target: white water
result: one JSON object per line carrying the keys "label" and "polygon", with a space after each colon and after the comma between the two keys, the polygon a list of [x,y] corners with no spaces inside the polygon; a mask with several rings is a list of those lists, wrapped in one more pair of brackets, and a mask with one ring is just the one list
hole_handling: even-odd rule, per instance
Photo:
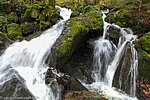
{"label": "white water", "polygon": [[63,18],[63,20],[61,20],[55,25],[51,28],[46,31],[40,36],[29,41],[16,42],[9,47],[7,49],[0,58],[0,83],[1,85],[10,79],[12,77],[8,77],[7,78],[6,73],[9,73],[9,69],[11,69],[7,66],[10,65],[14,68],[13,69],[17,70],[20,75],[25,79],[26,86],[35,97],[38,100],[52,100],[59,99],[59,97],[54,97],[50,87],[45,84],[45,74],[48,68],[45,64],[45,61],[47,57],[51,50],[51,48],[55,42],[62,32],[64,28],[65,22],[69,19],[71,14],[71,10],[59,7],[61,9],[60,14]]}
{"label": "white water", "polygon": [[[137,100],[136,96],[135,98],[136,88],[136,77],[137,73],[138,61],[137,53],[132,43],[137,37],[138,36],[133,35],[132,31],[129,29],[120,28],[119,26],[112,24],[110,24],[104,21],[105,17],[107,16],[104,14],[109,12],[107,11],[102,11],[103,16],[104,26],[103,37],[102,37],[94,42],[95,46],[94,50],[93,67],[92,76],[95,81],[94,83],[90,84],[84,84],[90,91],[97,92],[104,95],[104,96],[110,100]],[[128,42],[130,45],[131,50],[132,54],[130,70],[128,74],[128,76],[131,75],[130,78],[130,96],[125,93],[121,90],[117,89],[114,87],[112,87],[112,84],[115,73],[122,57],[124,53],[124,50],[127,44]],[[105,40],[107,33],[108,35],[107,31],[111,25],[121,30],[120,33],[121,37],[120,38],[117,46],[108,40],[106,38]],[[128,31],[125,31],[126,30]]]}

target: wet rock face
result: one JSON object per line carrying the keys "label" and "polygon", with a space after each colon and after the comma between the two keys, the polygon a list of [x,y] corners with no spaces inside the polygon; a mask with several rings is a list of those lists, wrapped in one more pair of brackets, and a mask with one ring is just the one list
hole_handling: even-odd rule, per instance
{"label": "wet rock face", "polygon": [[131,51],[130,44],[127,44],[125,47],[125,49],[121,58],[120,57],[120,62],[115,73],[113,81],[113,86],[118,88],[119,89],[123,90],[124,91],[128,94],[130,94],[130,84],[131,86],[130,81],[131,76],[129,75],[130,71],[131,63],[132,56]]}
{"label": "wet rock face", "polygon": [[106,38],[112,41],[113,41],[114,44],[117,45],[119,41],[118,42],[120,35],[120,29],[115,27],[116,26],[109,26],[109,30],[108,28],[107,32],[106,36],[107,34]]}
{"label": "wet rock face", "polygon": [[[10,100],[16,100],[20,99],[22,100],[26,99],[35,100],[34,96],[32,94],[27,88],[25,84],[25,82],[23,78],[19,75],[18,75],[17,71],[15,71],[12,67],[11,69],[11,65],[10,67],[9,65],[7,70],[9,70],[9,72],[5,72],[5,70],[3,71],[7,74],[4,74],[9,77],[5,77],[4,75],[4,77],[0,79],[0,83],[4,83],[2,84],[0,84],[0,99],[3,100],[5,99]],[[3,81],[5,80],[6,82]],[[6,78],[8,79],[5,79]]]}
{"label": "wet rock face", "polygon": [[67,73],[67,74],[72,76],[73,77],[81,80],[85,82],[86,83],[91,83],[93,80],[91,76],[92,70],[92,64],[93,60],[92,55],[93,51],[92,46],[91,46],[87,43],[84,45],[76,51],[75,51],[70,59],[66,62],[62,68],[63,69],[60,69],[62,72]]}
{"label": "wet rock face", "polygon": [[[46,74],[46,78],[45,76],[46,82],[45,80],[46,84],[50,84],[51,87],[54,94],[55,96],[58,92],[61,93],[61,97],[63,98],[65,93],[72,91],[87,91],[87,89],[76,79],[72,77],[65,74],[59,72],[55,69],[54,68],[50,68],[50,70],[49,68]],[[61,90],[58,90],[59,89]]]}

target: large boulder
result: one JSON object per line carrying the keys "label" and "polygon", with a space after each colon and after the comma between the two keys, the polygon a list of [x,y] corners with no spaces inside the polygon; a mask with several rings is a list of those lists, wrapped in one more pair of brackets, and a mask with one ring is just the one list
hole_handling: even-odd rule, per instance
{"label": "large boulder", "polygon": [[32,23],[24,22],[26,23],[22,23],[21,25],[22,33],[23,35],[27,35],[31,33],[34,33],[35,29],[36,29],[34,24]]}
{"label": "large boulder", "polygon": [[143,36],[136,42],[135,43],[138,53],[139,57],[139,76],[140,80],[143,80],[144,82],[144,80],[148,82],[150,82],[150,72],[149,74],[150,70],[150,63],[149,65],[150,61],[150,32],[147,33]]}
{"label": "large boulder", "polygon": [[100,11],[98,12],[89,12],[81,16],[72,18],[71,19],[67,21],[65,28],[59,39],[56,42],[53,47],[51,51],[51,54],[50,61],[53,62],[48,65],[52,66],[56,66],[58,68],[62,68],[62,67],[66,61],[70,58],[74,51],[75,51],[85,42],[92,31],[94,32],[94,30],[98,30],[97,33],[93,33],[95,34],[99,34],[100,36],[100,33],[103,29],[103,24],[102,15]]}
{"label": "large boulder", "polygon": [[5,16],[0,16],[0,31],[2,32],[6,32],[7,26],[7,18],[6,20]]}
{"label": "large boulder", "polygon": [[85,43],[85,44],[81,46],[78,50],[73,53],[71,57],[63,66],[60,70],[65,73],[71,76],[84,82],[85,83],[91,83],[93,82],[93,78],[91,77],[92,73],[93,65],[92,67],[93,59],[93,50],[91,44],[87,43],[90,41],[86,42]]}
{"label": "large boulder", "polygon": [[33,6],[32,4],[31,11],[31,17],[34,18],[38,18],[38,17],[40,13],[40,8],[41,8],[38,4],[34,4]]}
{"label": "large boulder", "polygon": [[0,96],[2,97],[0,97],[2,100],[6,99],[9,100],[16,99],[14,100],[23,99],[30,99],[35,100],[35,99],[32,93],[28,90],[26,86],[25,81],[18,73],[16,70],[15,70],[10,66],[6,67],[7,69],[8,70],[4,69],[6,70],[1,70],[3,74],[2,73],[2,78],[0,80]]}
{"label": "large boulder", "polygon": [[22,36],[22,32],[21,29],[18,24],[14,23],[10,23],[12,24],[8,24],[7,27],[8,37],[13,40],[14,40],[18,39],[16,38]]}

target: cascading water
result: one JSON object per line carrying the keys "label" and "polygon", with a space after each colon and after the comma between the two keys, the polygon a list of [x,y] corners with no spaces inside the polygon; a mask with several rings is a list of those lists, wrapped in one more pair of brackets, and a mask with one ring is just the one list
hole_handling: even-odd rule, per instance
{"label": "cascading water", "polygon": [[[102,37],[94,42],[94,48],[93,67],[92,76],[94,80],[94,83],[90,84],[83,84],[91,91],[101,93],[107,98],[110,100],[137,100],[136,96],[135,98],[136,84],[136,77],[137,73],[138,61],[137,53],[132,43],[137,37],[138,36],[133,35],[132,31],[130,29],[124,28],[120,28],[119,26],[112,24],[110,24],[104,21],[105,17],[107,16],[104,14],[109,12],[107,11],[102,11],[103,16],[104,26],[103,37]],[[120,62],[120,61],[123,57],[124,52],[126,47],[129,43],[130,47],[132,55],[131,55],[130,71],[128,72],[128,76],[130,76],[130,91],[129,96],[121,90],[119,90],[114,87],[112,87],[114,76],[118,66],[119,66]],[[108,30],[110,26],[112,26],[118,29],[120,29],[120,36],[118,44],[116,45],[112,42],[105,38],[109,35]],[[120,88],[121,86],[121,75],[120,78]],[[122,73],[121,71],[120,73]]]}
{"label": "cascading water", "polygon": [[[47,72],[48,66],[46,66],[45,61],[47,57],[51,50],[52,45],[54,44],[56,40],[64,29],[65,22],[69,19],[72,11],[65,8],[58,7],[60,10],[60,14],[63,18],[63,20],[61,20],[55,25],[51,28],[46,31],[40,36],[29,41],[16,42],[6,49],[6,50],[2,55],[0,58],[0,86],[1,86],[6,82],[10,80],[12,75],[9,75],[9,74],[12,69],[17,71],[13,74],[16,76],[19,74],[24,80],[23,82],[25,82],[26,86],[30,91],[36,99],[41,100],[52,100],[59,99],[59,97],[54,97],[52,92],[50,88],[45,83],[45,79],[44,81],[46,70]],[[1,93],[1,88],[0,91]]]}

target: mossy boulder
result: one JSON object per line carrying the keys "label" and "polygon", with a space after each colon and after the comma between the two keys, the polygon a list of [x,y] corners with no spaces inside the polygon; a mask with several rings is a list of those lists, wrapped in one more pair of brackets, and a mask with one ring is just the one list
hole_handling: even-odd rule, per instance
{"label": "mossy boulder", "polygon": [[40,8],[41,8],[38,4],[34,4],[33,6],[32,4],[31,11],[31,17],[34,18],[38,18],[38,17],[40,13]]}
{"label": "mossy boulder", "polygon": [[22,33],[23,35],[27,35],[34,32],[35,28],[35,27],[34,23],[30,23],[26,22],[24,23],[22,23],[21,26]]}
{"label": "mossy boulder", "polygon": [[147,33],[143,36],[136,42],[135,41],[135,45],[137,49],[139,58],[139,78],[144,81],[145,80],[148,82],[150,82],[150,72],[149,74],[150,70],[150,32]]}
{"label": "mossy boulder", "polygon": [[56,10],[55,8],[49,7],[48,12],[46,14],[46,21],[50,21],[53,25],[54,24],[61,18],[59,14]]}
{"label": "mossy boulder", "polygon": [[40,23],[40,29],[44,31],[45,30],[49,28],[50,28],[51,24],[51,22],[47,21],[48,22],[42,21]]}
{"label": "mossy boulder", "polygon": [[11,5],[10,1],[5,0],[7,1],[1,0],[0,3],[0,13],[5,12],[6,14],[6,12],[10,13],[10,6],[11,8],[10,4]]}
{"label": "mossy boulder", "polygon": [[67,59],[68,60],[70,58],[74,51],[78,49],[85,41],[89,35],[90,31],[95,30],[103,30],[103,23],[102,16],[101,12],[90,12],[85,15],[77,17],[71,18],[71,19],[67,21],[65,28],[62,34],[58,40],[57,40],[52,49],[52,58],[55,60],[57,59],[57,64],[55,63],[56,61],[52,61],[52,59],[51,60],[53,63],[55,65],[49,65],[52,66],[58,66],[56,67],[61,68]]}
{"label": "mossy boulder", "polygon": [[7,27],[8,37],[13,40],[16,40],[18,36],[22,36],[22,32],[21,29],[18,24],[14,23],[10,23],[12,24],[8,24]]}
{"label": "mossy boulder", "polygon": [[28,8],[28,10],[27,8],[24,14],[21,19],[22,19],[23,22],[31,22],[32,18],[31,20],[31,9]]}
{"label": "mossy boulder", "polygon": [[150,83],[150,58],[149,53],[148,53],[145,51],[141,49],[138,49],[138,55],[139,59],[138,57],[139,61],[139,69],[138,67],[139,71],[139,78],[142,82],[143,81],[147,83]]}
{"label": "mossy boulder", "polygon": [[7,19],[9,23],[17,23],[18,21],[18,16],[14,13],[16,12],[13,12],[9,14]]}
{"label": "mossy boulder", "polygon": [[116,10],[118,11],[111,12],[107,15],[106,20],[106,21],[110,23],[114,23],[120,26],[121,27],[130,27],[130,24],[132,26],[131,16],[130,15],[128,11],[129,10]]}
{"label": "mossy boulder", "polygon": [[[134,32],[135,34],[144,33],[148,31],[148,29],[149,25],[144,25],[147,23],[139,18],[138,17],[135,13],[137,13],[133,10],[126,10],[120,7],[121,8],[116,8],[112,9],[108,15],[107,16],[105,20],[110,23],[114,23],[120,26],[120,27],[124,27],[131,28]],[[136,11],[138,12],[137,9]]]}
{"label": "mossy boulder", "polygon": [[0,30],[1,32],[5,32],[6,31],[7,23],[8,23],[6,18],[4,16],[0,16]]}

